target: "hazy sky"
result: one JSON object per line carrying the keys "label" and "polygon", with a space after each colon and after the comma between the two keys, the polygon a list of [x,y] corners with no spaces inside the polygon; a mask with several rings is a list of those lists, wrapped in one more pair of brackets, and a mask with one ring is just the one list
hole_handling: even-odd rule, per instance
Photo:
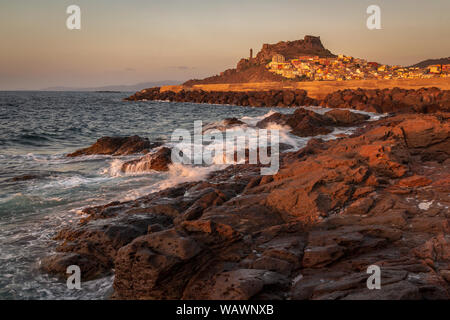
{"label": "hazy sky", "polygon": [[[263,43],[301,39],[306,35],[319,35],[326,47],[334,53],[342,53],[384,63],[408,65],[425,59],[450,56],[450,0],[444,0],[313,0],[165,0],[161,1],[153,0],[69,0],[0,0],[0,90],[23,89],[39,89],[52,86],[68,86],[83,87],[165,80],[182,80],[205,77],[235,66],[240,57],[247,57],[251,46],[258,53]],[[366,8],[374,3],[381,7],[382,30],[369,31],[366,27]],[[66,27],[66,9],[71,3],[81,7],[81,30],[70,31]]]}

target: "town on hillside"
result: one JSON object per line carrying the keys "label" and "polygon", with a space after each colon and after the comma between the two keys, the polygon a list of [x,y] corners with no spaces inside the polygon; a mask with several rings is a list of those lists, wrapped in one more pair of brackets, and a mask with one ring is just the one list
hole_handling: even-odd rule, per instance
{"label": "town on hillside", "polygon": [[341,54],[336,57],[302,56],[288,60],[282,54],[275,54],[272,59],[266,66],[269,71],[289,79],[312,81],[333,80],[337,81],[350,80],[379,79],[418,79],[442,77],[449,77],[450,73],[450,64],[438,65],[431,65],[424,68],[414,67],[391,66],[380,64],[376,62],[369,62],[363,59],[346,56]]}

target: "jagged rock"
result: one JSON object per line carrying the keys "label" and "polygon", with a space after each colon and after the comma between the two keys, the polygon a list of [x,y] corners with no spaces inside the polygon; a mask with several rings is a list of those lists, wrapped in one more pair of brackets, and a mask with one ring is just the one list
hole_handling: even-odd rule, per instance
{"label": "jagged rock", "polygon": [[138,153],[144,153],[148,152],[152,148],[154,148],[162,144],[156,142],[151,144],[148,139],[137,136],[132,136],[130,137],[104,137],[99,139],[91,146],[87,148],[78,150],[73,153],[66,155],[69,157],[73,157],[89,155],[111,155],[115,156],[122,155],[126,155]]}
{"label": "jagged rock", "polygon": [[147,172],[152,170],[159,171],[169,171],[169,166],[172,162],[171,157],[171,148],[163,147],[154,153],[145,155],[145,156],[139,159],[129,161],[123,164],[120,170],[127,173],[132,173]]}
{"label": "jagged rock", "polygon": [[106,265],[101,261],[98,260],[95,256],[85,255],[82,254],[69,252],[70,253],[57,253],[42,259],[40,269],[47,273],[55,275],[62,279],[67,278],[67,267],[74,265],[80,267],[81,279],[83,281],[89,281],[105,275],[110,271],[110,266]]}
{"label": "jagged rock", "polygon": [[[183,90],[177,92],[169,91],[160,92],[160,88],[153,88],[140,91],[125,99],[129,101],[146,100],[167,100],[177,102],[207,103],[212,104],[229,104],[242,106],[263,107],[280,107],[307,106],[318,105],[319,101],[308,97],[305,90],[281,90],[259,91],[238,92],[230,91],[214,91],[192,90],[187,91]],[[273,75],[273,74],[266,70],[264,71]],[[282,77],[277,75],[273,76]]]}
{"label": "jagged rock", "polygon": [[202,299],[223,300],[247,300],[256,296],[266,290],[275,291],[277,287],[280,288],[286,287],[289,283],[287,278],[278,273],[265,270],[249,269],[237,269],[239,270],[228,271],[217,274],[210,281],[206,283],[198,298]]}
{"label": "jagged rock", "polygon": [[434,113],[432,112],[442,111],[446,112],[450,111],[449,107],[449,90],[441,90],[437,88],[423,88],[416,90],[409,90],[397,88],[391,89],[361,89],[355,90],[347,89],[337,91],[326,96],[321,103],[322,106],[333,108],[346,108],[382,113],[401,112]]}
{"label": "jagged rock", "polygon": [[332,110],[326,113],[325,112],[325,117],[329,119],[334,122],[337,126],[344,126],[355,125],[371,118],[367,115],[362,114],[348,111],[349,110],[345,110],[335,109],[337,110]]}
{"label": "jagged rock", "polygon": [[[281,155],[282,168],[273,176],[260,176],[259,166],[237,165],[213,173],[204,181],[190,182],[131,201],[115,203],[83,210],[88,215],[80,224],[61,231],[58,239],[62,241],[57,254],[43,261],[44,270],[61,275],[68,263],[80,263],[88,278],[95,278],[115,269],[114,298],[121,299],[448,299],[450,260],[448,234],[450,230],[448,216],[450,163],[449,156],[450,127],[447,113],[423,114],[407,113],[366,123],[351,136],[337,140],[325,141],[314,139],[302,150]],[[382,290],[367,290],[367,268],[371,265],[381,266]],[[331,123],[330,119],[299,110],[293,119]],[[395,99],[403,99],[401,92],[396,92]],[[286,123],[291,118],[276,116]]]}
{"label": "jagged rock", "polygon": [[315,112],[299,108],[293,114],[289,115],[279,113],[275,113],[265,118],[257,123],[257,127],[261,128],[265,128],[272,123],[289,126],[292,130],[291,132],[296,135],[304,137],[311,136],[327,134],[333,131],[329,126],[331,126],[331,121],[327,118]]}

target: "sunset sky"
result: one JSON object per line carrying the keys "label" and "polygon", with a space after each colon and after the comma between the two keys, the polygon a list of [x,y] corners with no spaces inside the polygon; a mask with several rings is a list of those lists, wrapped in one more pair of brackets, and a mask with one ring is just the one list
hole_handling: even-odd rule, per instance
{"label": "sunset sky", "polygon": [[[55,86],[84,87],[135,83],[164,80],[183,80],[206,77],[235,66],[239,58],[248,56],[250,47],[257,53],[264,43],[301,39],[306,35],[320,36],[324,45],[334,53],[342,53],[383,63],[408,65],[430,58],[450,57],[450,25],[449,21],[450,1],[446,0],[419,1],[415,0],[316,0],[312,1],[292,0],[170,0],[158,1],[130,0],[126,1],[110,0],[72,0],[68,1],[40,0],[0,0],[0,90],[29,89],[39,89]],[[382,30],[369,31],[366,27],[366,8],[372,4],[380,5],[382,12]],[[80,5],[82,26],[80,31],[71,31],[66,28],[66,8],[72,4]]]}

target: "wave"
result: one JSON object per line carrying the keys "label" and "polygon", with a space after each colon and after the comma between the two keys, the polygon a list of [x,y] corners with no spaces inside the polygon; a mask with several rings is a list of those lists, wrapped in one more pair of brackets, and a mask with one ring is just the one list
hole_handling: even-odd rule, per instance
{"label": "wave", "polygon": [[21,134],[17,139],[17,141],[25,140],[38,141],[49,141],[52,139],[50,139],[45,136],[37,134]]}
{"label": "wave", "polygon": [[261,116],[249,117],[251,116],[245,116],[239,119],[242,121],[246,123],[251,126],[256,126],[257,123],[262,120],[276,113],[277,113],[277,111],[271,110],[265,114]]}

